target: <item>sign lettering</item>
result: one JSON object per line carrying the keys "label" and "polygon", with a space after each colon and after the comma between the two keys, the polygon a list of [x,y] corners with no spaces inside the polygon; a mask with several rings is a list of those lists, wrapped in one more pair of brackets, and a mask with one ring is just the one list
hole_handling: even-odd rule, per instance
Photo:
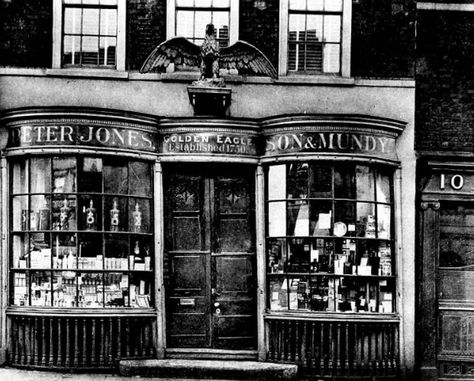
{"label": "sign lettering", "polygon": [[229,154],[252,155],[257,155],[257,151],[254,136],[242,135],[232,133],[173,133],[162,136],[162,153],[216,153]]}
{"label": "sign lettering", "polygon": [[273,135],[267,137],[265,155],[271,155],[288,153],[307,152],[323,152],[346,153],[356,153],[374,155],[390,156],[395,155],[395,139],[387,136],[379,136],[359,133],[337,132],[298,132]]}
{"label": "sign lettering", "polygon": [[60,125],[32,126],[26,125],[11,130],[10,141],[9,145],[15,147],[25,147],[42,145],[71,145],[90,146],[113,147],[146,151],[152,152],[156,151],[156,137],[151,132],[130,129],[111,127],[73,125]]}

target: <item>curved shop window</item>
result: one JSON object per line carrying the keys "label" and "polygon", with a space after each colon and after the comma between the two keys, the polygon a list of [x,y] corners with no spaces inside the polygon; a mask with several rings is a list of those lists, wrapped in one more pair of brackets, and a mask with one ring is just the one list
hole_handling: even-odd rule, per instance
{"label": "curved shop window", "polygon": [[272,311],[296,311],[393,313],[395,308],[395,289],[393,223],[393,170],[376,165],[337,161],[307,161],[272,164],[267,167],[267,187],[266,196],[267,218],[267,270],[268,308]]}
{"label": "curved shop window", "polygon": [[148,162],[121,158],[120,157],[72,156],[51,156],[15,159],[10,162],[11,196],[11,304],[17,306],[80,308],[104,308],[120,307],[143,308],[151,307],[153,296],[153,250],[154,246],[152,223],[152,167]]}

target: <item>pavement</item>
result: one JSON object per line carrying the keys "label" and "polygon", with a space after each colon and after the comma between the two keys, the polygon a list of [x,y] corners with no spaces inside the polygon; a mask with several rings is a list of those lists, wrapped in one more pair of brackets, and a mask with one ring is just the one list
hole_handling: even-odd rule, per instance
{"label": "pavement", "polygon": [[[141,376],[126,377],[115,374],[95,374],[77,373],[55,372],[46,371],[28,370],[12,368],[0,368],[0,381],[133,381],[189,381],[192,379],[179,379],[175,378],[171,379],[159,379],[151,377],[139,377]],[[232,381],[230,380],[211,380],[214,381]],[[200,379],[193,379],[193,381],[204,381]]]}

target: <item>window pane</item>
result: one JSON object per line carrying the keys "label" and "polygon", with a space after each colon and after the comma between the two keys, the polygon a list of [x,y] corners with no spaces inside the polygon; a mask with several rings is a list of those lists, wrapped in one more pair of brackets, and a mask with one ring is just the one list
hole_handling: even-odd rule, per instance
{"label": "window pane", "polygon": [[213,0],[213,7],[230,7],[230,0]]}
{"label": "window pane", "polygon": [[286,165],[277,165],[273,166],[270,166],[268,172],[268,200],[285,199],[286,197]]}
{"label": "window pane", "polygon": [[206,25],[212,22],[212,15],[210,11],[196,11],[195,14],[195,24],[194,37],[200,38],[204,38],[205,36],[205,29]]}
{"label": "window pane", "polygon": [[268,233],[270,237],[282,236],[286,235],[286,202],[273,202],[268,204],[268,213],[269,233]]}
{"label": "window pane", "polygon": [[227,12],[213,12],[212,16],[213,20],[213,23],[217,31],[217,38],[221,40],[228,40],[229,38],[229,13]]}
{"label": "window pane", "polygon": [[390,203],[391,201],[390,180],[390,176],[379,171],[378,170],[376,177],[376,193],[377,201],[379,202],[383,202]]}
{"label": "window pane", "polygon": [[[342,11],[342,4],[343,0],[324,0],[324,10],[327,11]],[[309,1],[311,0],[307,0]]]}
{"label": "window pane", "polygon": [[190,38],[194,37],[194,11],[183,11],[179,10],[177,11],[176,28],[176,32],[177,36],[181,36],[183,37]]}
{"label": "window pane", "polygon": [[310,239],[291,239],[289,242],[289,253],[288,260],[286,268],[286,272],[304,272],[309,273],[310,269],[311,249],[311,243]]}
{"label": "window pane", "polygon": [[36,271],[31,273],[31,306],[52,306],[52,296],[51,292],[52,288],[51,281],[51,273],[47,271]]}
{"label": "window pane", "polygon": [[117,0],[100,0],[100,4],[103,5],[117,5]]}
{"label": "window pane", "polygon": [[42,195],[36,196],[30,196],[30,230],[50,230],[50,197]]}
{"label": "window pane", "polygon": [[296,201],[294,202],[288,202],[287,210],[288,216],[288,235],[295,236],[309,236],[309,205],[308,201]]}
{"label": "window pane", "polygon": [[289,310],[309,310],[309,282],[307,277],[299,277],[297,278],[289,278]]}
{"label": "window pane", "polygon": [[[305,10],[306,8],[306,0],[289,0],[289,9],[294,10]],[[309,3],[314,3],[314,0],[308,0]],[[318,0],[317,2],[322,3],[322,0]]]}
{"label": "window pane", "polygon": [[339,236],[351,236],[355,235],[356,219],[356,206],[355,202],[343,201],[335,201],[335,212],[334,221],[335,223],[334,230],[335,228],[334,235]]}
{"label": "window pane", "polygon": [[97,231],[102,229],[102,200],[100,196],[81,196],[79,202],[79,230]]}
{"label": "window pane", "polygon": [[30,160],[30,193],[46,193],[51,191],[51,163],[50,159],[46,158],[36,158]]}
{"label": "window pane", "polygon": [[98,35],[99,33],[99,9],[95,9],[85,8],[83,10],[83,27],[82,34],[87,35]]}
{"label": "window pane", "polygon": [[268,257],[267,255],[268,260],[267,267],[269,273],[282,273],[287,270],[283,266],[287,263],[287,257],[286,240],[284,239],[270,239],[267,246]]}
{"label": "window pane", "polygon": [[305,37],[304,33],[306,28],[306,17],[305,15],[295,14],[290,14],[289,17],[289,41],[304,41]]}
{"label": "window pane", "polygon": [[327,73],[338,73],[340,70],[340,44],[325,44],[323,52],[323,71]]}
{"label": "window pane", "polygon": [[335,166],[334,171],[334,190],[336,198],[347,198],[354,199],[356,194],[355,183],[355,167],[352,165],[347,165],[343,164]]}
{"label": "window pane", "polygon": [[14,163],[13,166],[13,193],[26,193],[28,184],[27,177],[26,161],[21,161],[23,162]]}
{"label": "window pane", "polygon": [[374,191],[374,175],[373,170],[366,166],[356,166],[356,178],[357,198],[358,200],[373,201],[375,196]]}
{"label": "window pane", "polygon": [[325,15],[324,18],[324,42],[340,42],[341,38],[341,17],[333,15]]}
{"label": "window pane", "polygon": [[82,8],[65,8],[64,15],[64,34],[81,34],[82,21],[81,17],[82,13]]}
{"label": "window pane", "polygon": [[124,195],[128,194],[128,187],[129,175],[128,170],[127,163],[113,160],[104,160],[103,172],[104,180],[104,193],[124,194]]}
{"label": "window pane", "polygon": [[82,37],[81,53],[82,63],[84,65],[98,65],[99,61],[98,60],[98,43],[99,39],[96,37]]}
{"label": "window pane", "polygon": [[73,65],[80,64],[80,43],[81,39],[80,36],[64,36],[64,43],[63,62],[65,65],[69,64]]}
{"label": "window pane", "polygon": [[102,159],[96,158],[90,158],[86,157],[82,159],[82,163],[80,166],[78,188],[79,192],[102,192]]}
{"label": "window pane", "polygon": [[149,200],[135,199],[129,199],[129,204],[128,208],[129,214],[128,218],[129,224],[129,231],[139,233],[150,232],[151,204]]}
{"label": "window pane", "polygon": [[103,9],[101,10],[100,11],[100,34],[103,35],[110,35],[115,36],[117,31],[117,10],[113,9]]}
{"label": "window pane", "polygon": [[319,236],[320,235],[324,236],[332,234],[332,201],[311,201],[311,234],[315,236]]}
{"label": "window pane", "polygon": [[288,169],[287,184],[288,182],[288,198],[295,198],[295,199],[308,197],[308,184],[309,180],[308,177],[309,167],[307,163],[292,163],[294,164],[289,164]]}
{"label": "window pane", "polygon": [[28,230],[28,216],[29,212],[28,205],[28,196],[14,196],[13,199],[13,231],[24,231]]}
{"label": "window pane", "polygon": [[275,279],[270,279],[269,290],[270,310],[284,310],[288,309],[288,296],[287,292],[288,290],[288,286],[287,279],[283,278],[279,278]]}
{"label": "window pane", "polygon": [[325,0],[307,0],[307,9],[313,11],[322,11],[323,9],[323,1]]}
{"label": "window pane", "polygon": [[360,233],[362,237],[369,238],[376,238],[376,229],[375,212],[375,208],[374,204],[370,203],[365,203],[357,202],[357,222],[360,227]]}
{"label": "window pane", "polygon": [[150,167],[147,163],[139,162],[129,162],[129,170],[130,194],[139,196],[140,195],[147,196],[151,197],[151,180]]}
{"label": "window pane", "polygon": [[312,164],[310,174],[310,197],[318,198],[323,197],[331,197],[332,193],[332,167],[327,165],[322,164]]}
{"label": "window pane", "polygon": [[210,7],[212,2],[212,0],[195,0],[195,7]]}
{"label": "window pane", "polygon": [[53,160],[53,193],[72,193],[76,191],[76,162],[75,158],[64,158],[55,157]]}
{"label": "window pane", "polygon": [[53,206],[52,210],[53,216],[53,230],[61,230],[65,231],[70,230],[77,230],[77,224],[76,211],[77,203],[76,196],[70,195],[63,196],[55,196],[53,199]]}
{"label": "window pane", "polygon": [[378,238],[385,239],[390,239],[391,225],[391,207],[387,205],[377,205],[378,233]]}
{"label": "window pane", "polygon": [[14,273],[13,278],[13,304],[17,306],[29,306],[29,278],[26,273]]}
{"label": "window pane", "polygon": [[193,7],[194,5],[194,0],[177,0],[176,3],[176,7]]}

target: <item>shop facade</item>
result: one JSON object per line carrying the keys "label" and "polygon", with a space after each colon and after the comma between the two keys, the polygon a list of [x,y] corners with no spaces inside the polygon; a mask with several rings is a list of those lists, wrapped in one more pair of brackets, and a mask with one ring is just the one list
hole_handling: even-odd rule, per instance
{"label": "shop facade", "polygon": [[[267,86],[246,85],[233,100],[230,114],[243,117],[222,118],[183,116],[187,106],[177,101],[175,115],[165,117],[136,112],[84,107],[49,107],[12,109],[2,113],[4,206],[2,220],[4,239],[2,282],[9,292],[3,296],[2,332],[9,365],[37,368],[112,369],[120,359],[173,358],[247,359],[298,364],[302,373],[318,377],[407,377],[413,369],[414,238],[413,184],[403,178],[414,172],[412,155],[413,109],[409,101],[390,112],[388,100],[375,113],[365,104],[343,106],[329,114],[307,103],[313,114],[298,113],[296,103],[289,104],[284,115],[274,115],[269,108],[253,107],[251,98],[260,103]],[[346,90],[359,93],[398,97],[390,91],[369,85]],[[411,87],[397,87],[395,91],[411,96]],[[332,104],[337,98],[333,95],[323,103]],[[327,94],[338,91],[327,87]]]}

